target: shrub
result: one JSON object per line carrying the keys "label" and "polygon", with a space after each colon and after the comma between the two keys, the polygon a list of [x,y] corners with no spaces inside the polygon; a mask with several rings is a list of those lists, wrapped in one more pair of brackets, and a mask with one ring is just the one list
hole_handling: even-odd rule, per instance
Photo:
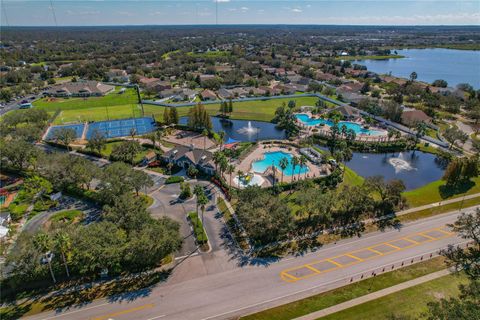
{"label": "shrub", "polygon": [[166,179],[165,184],[180,183],[184,181],[184,178],[181,176],[170,176],[170,177]]}
{"label": "shrub", "polygon": [[207,243],[208,239],[204,229],[201,221],[198,216],[196,212],[191,212],[187,215],[192,224],[195,236],[199,245],[201,245]]}

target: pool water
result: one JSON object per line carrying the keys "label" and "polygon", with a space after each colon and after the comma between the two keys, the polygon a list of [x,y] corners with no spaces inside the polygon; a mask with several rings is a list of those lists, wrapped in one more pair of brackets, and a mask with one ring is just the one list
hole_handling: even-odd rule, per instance
{"label": "pool water", "polygon": [[293,156],[289,153],[279,151],[276,152],[268,152],[264,153],[264,159],[252,163],[252,169],[256,172],[262,173],[266,171],[268,167],[272,166],[272,163],[279,171],[283,171],[282,170],[279,165],[281,159],[285,157],[289,160],[289,164],[283,172],[285,176],[291,176],[295,174],[303,174],[309,171],[308,166],[303,166],[301,169],[299,165],[295,166],[295,172],[291,163]]}
{"label": "pool water", "polygon": [[[366,129],[359,124],[352,122],[346,121],[342,121],[338,123],[340,130],[344,125],[348,129],[352,129],[356,134],[367,135],[375,136],[384,134],[384,132],[382,131]],[[306,114],[297,114],[296,116],[298,120],[300,120],[304,125],[309,126],[315,126],[320,124],[324,124],[329,126],[333,126],[334,124],[332,121],[323,119],[315,119],[310,117]]]}

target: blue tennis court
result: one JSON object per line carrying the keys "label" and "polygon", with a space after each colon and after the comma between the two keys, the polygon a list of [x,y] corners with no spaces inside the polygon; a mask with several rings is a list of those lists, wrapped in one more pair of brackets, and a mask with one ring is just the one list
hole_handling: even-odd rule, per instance
{"label": "blue tennis court", "polygon": [[107,138],[123,137],[131,135],[132,130],[134,130],[136,135],[142,135],[154,131],[156,126],[153,118],[149,117],[142,118],[137,118],[118,120],[105,121],[95,122],[88,124],[88,128],[86,138],[89,139],[93,133],[97,130]]}
{"label": "blue tennis court", "polygon": [[83,123],[81,124],[61,125],[57,126],[51,126],[49,130],[46,137],[46,140],[53,140],[55,136],[55,132],[63,128],[68,129],[73,129],[75,132],[76,138],[79,139],[81,138],[83,133],[84,127],[85,126]]}

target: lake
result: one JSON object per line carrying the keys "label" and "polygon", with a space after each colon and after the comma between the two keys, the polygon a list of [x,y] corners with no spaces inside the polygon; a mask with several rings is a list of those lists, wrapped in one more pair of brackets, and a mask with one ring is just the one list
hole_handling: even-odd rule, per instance
{"label": "lake", "polygon": [[[240,141],[249,141],[251,142],[259,140],[278,139],[286,139],[285,131],[276,128],[275,124],[271,123],[258,121],[236,120],[225,119],[216,117],[211,117],[213,128],[215,132],[224,131],[225,133],[225,142],[230,138]],[[188,117],[181,117],[179,121],[180,124],[188,124]]]}
{"label": "lake", "polygon": [[381,74],[388,74],[390,71],[392,75],[405,78],[409,78],[410,74],[414,71],[418,74],[417,80],[431,83],[436,80],[442,79],[448,82],[448,86],[454,87],[460,83],[468,83],[478,90],[480,87],[480,51],[466,50],[459,50],[436,48],[428,49],[408,49],[396,50],[399,55],[405,56],[406,58],[381,60],[359,60],[354,62],[366,66],[368,70]]}

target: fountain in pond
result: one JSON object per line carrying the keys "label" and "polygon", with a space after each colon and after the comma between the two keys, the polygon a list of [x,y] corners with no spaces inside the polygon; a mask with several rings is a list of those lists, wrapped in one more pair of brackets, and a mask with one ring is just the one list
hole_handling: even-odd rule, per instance
{"label": "fountain in pond", "polygon": [[257,128],[252,126],[251,121],[248,121],[248,123],[247,127],[244,127],[240,128],[237,132],[244,134],[254,134],[258,132],[260,130]]}
{"label": "fountain in pond", "polygon": [[404,157],[403,153],[400,153],[398,157],[393,157],[388,160],[389,163],[394,167],[395,171],[396,174],[403,170],[407,171],[416,170],[416,168],[412,167],[410,163],[404,159]]}

